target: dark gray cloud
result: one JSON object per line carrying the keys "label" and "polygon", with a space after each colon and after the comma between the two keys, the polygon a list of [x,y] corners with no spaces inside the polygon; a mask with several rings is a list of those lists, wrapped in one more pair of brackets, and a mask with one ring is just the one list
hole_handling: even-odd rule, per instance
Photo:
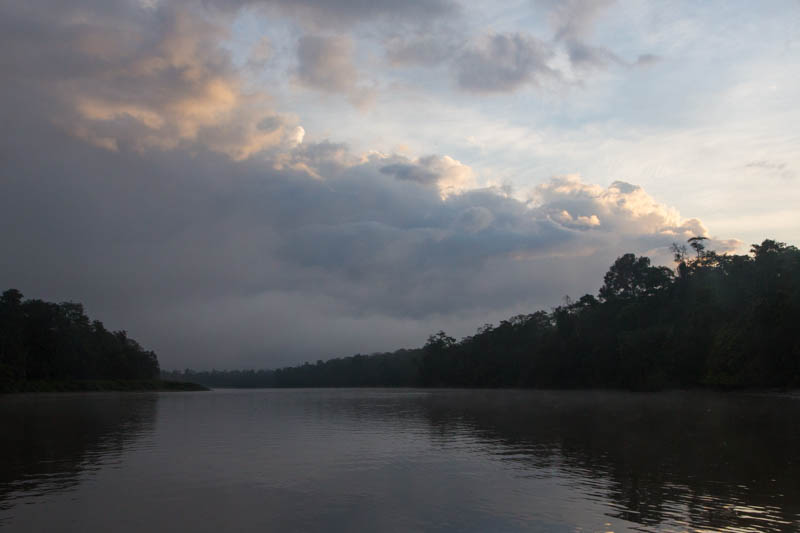
{"label": "dark gray cloud", "polygon": [[515,33],[489,35],[463,53],[457,63],[457,78],[459,86],[463,89],[480,92],[511,91],[527,83],[539,83],[543,81],[559,78],[559,73],[547,64],[554,54],[549,45],[531,36]]}

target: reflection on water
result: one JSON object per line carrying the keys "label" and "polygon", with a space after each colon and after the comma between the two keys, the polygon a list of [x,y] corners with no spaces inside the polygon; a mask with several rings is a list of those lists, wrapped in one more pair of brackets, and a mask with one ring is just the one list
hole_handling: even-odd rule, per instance
{"label": "reflection on water", "polygon": [[11,395],[0,398],[0,425],[3,434],[0,444],[0,512],[12,508],[16,499],[42,495],[75,487],[84,472],[95,470],[119,460],[126,446],[151,427],[155,418],[157,397],[150,395],[90,394],[43,394],[39,395]]}
{"label": "reflection on water", "polygon": [[211,531],[226,530],[249,531],[607,531],[798,531],[800,523],[800,398],[776,395],[685,393],[638,394],[601,392],[368,390],[269,390],[193,393],[12,396],[0,398],[0,422],[5,432],[0,442],[0,526],[16,531]]}
{"label": "reflection on water", "polygon": [[674,393],[642,395],[618,393],[534,393],[536,401],[525,401],[531,394],[508,392],[501,396],[479,392],[463,396],[459,393],[432,398],[427,415],[445,443],[449,434],[470,433],[483,452],[517,464],[522,472],[536,476],[556,465],[560,474],[578,481],[588,497],[606,499],[612,509],[612,516],[651,527],[724,529],[731,531],[797,531],[800,517],[800,434],[800,398]]}

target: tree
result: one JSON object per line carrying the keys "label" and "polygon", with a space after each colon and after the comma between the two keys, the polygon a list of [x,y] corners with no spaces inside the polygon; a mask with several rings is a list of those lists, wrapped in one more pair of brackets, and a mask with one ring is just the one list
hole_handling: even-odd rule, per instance
{"label": "tree", "polygon": [[687,249],[686,245],[680,244],[673,242],[670,249],[673,254],[674,262],[680,264],[685,263],[687,254]]}
{"label": "tree", "polygon": [[445,332],[440,330],[440,331],[429,336],[424,348],[427,350],[433,350],[440,351],[451,347],[456,344],[456,339],[447,335]]}
{"label": "tree", "polygon": [[762,259],[772,254],[777,254],[785,250],[787,247],[785,243],[769,239],[765,239],[760,245],[756,244],[751,244],[751,250],[756,260]]}
{"label": "tree", "polygon": [[26,351],[23,344],[21,333],[24,318],[22,310],[22,293],[15,289],[10,289],[3,292],[0,298],[0,381],[17,379],[24,376]]}
{"label": "tree", "polygon": [[695,251],[698,259],[702,257],[705,253],[705,246],[703,242],[704,241],[709,239],[706,237],[700,236],[696,236],[688,239],[689,244]]}
{"label": "tree", "polygon": [[665,287],[671,279],[671,272],[664,267],[651,267],[649,257],[637,257],[633,254],[629,253],[618,258],[604,276],[604,283],[599,292],[601,300],[608,301],[618,299],[628,299],[651,293]]}
{"label": "tree", "polygon": [[81,304],[69,302],[58,304],[36,299],[23,300],[22,294],[13,288],[2,293],[0,297],[0,391],[25,389],[24,382],[42,380],[65,381],[96,379],[152,379],[158,377],[159,367],[155,353],[146,350],[124,332],[110,332],[98,321],[90,322]]}

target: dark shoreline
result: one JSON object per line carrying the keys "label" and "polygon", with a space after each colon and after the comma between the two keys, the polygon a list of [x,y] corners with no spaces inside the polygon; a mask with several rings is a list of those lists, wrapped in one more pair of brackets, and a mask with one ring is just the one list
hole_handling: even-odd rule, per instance
{"label": "dark shoreline", "polygon": [[208,387],[195,383],[153,379],[155,380],[62,380],[17,382],[2,384],[0,388],[0,394],[9,393],[81,392],[127,391],[132,392],[155,391],[210,391]]}
{"label": "dark shoreline", "polygon": [[444,391],[509,391],[520,392],[524,391],[577,392],[620,392],[642,394],[675,393],[675,392],[690,393],[710,392],[715,393],[781,395],[795,395],[800,396],[800,387],[773,387],[721,386],[717,385],[684,387],[666,387],[654,389],[613,387],[510,387],[505,386],[495,387],[440,386],[436,387],[417,385],[388,386],[384,385],[298,386],[241,386],[219,385],[198,385],[209,390],[223,389],[228,390],[321,390],[344,389],[357,390],[361,389],[382,390],[399,390]]}

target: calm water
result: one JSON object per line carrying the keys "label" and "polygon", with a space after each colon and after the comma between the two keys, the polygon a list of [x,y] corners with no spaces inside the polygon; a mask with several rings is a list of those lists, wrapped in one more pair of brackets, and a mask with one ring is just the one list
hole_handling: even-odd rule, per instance
{"label": "calm water", "polygon": [[13,395],[0,398],[0,530],[17,532],[236,531],[684,531],[800,531],[800,396],[687,393],[636,394],[603,392],[351,390],[273,390],[185,393]]}

